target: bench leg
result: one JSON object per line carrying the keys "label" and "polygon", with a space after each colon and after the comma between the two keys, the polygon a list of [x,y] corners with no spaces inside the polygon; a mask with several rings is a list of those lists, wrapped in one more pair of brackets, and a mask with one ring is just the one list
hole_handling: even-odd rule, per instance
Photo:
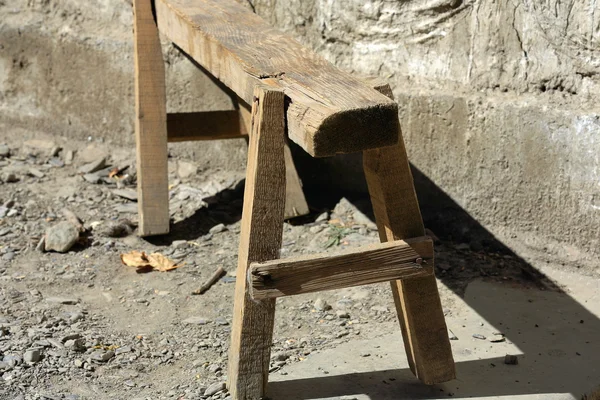
{"label": "bench leg", "polygon": [[292,218],[300,216],[308,215],[310,212],[302,187],[302,183],[296,169],[289,145],[286,139],[284,151],[286,174],[286,191],[285,210],[284,215],[286,220]]}
{"label": "bench leg", "polygon": [[[392,289],[410,367],[414,374],[426,384],[434,384],[455,379],[455,367],[435,277],[430,276],[391,282]],[[381,242],[416,237],[425,235],[424,228],[412,177],[401,133],[398,145],[365,151],[363,160],[365,173],[380,236]],[[391,89],[387,86],[379,90],[392,98]]]}
{"label": "bench leg", "polygon": [[252,134],[250,138],[242,220],[234,305],[232,336],[229,359],[228,388],[234,400],[257,400],[264,397],[267,384],[274,322],[275,300],[252,300],[249,295],[247,273],[252,262],[260,262],[278,258],[282,241],[285,198],[285,183],[286,177],[284,157],[284,140],[285,136],[284,113],[284,92],[256,87],[252,112]]}
{"label": "bench leg", "polygon": [[164,234],[169,232],[167,149],[165,74],[160,42],[157,27],[153,16],[151,0],[133,0],[134,11],[135,89],[136,117],[135,122],[137,165],[139,223],[139,232],[141,236]]}

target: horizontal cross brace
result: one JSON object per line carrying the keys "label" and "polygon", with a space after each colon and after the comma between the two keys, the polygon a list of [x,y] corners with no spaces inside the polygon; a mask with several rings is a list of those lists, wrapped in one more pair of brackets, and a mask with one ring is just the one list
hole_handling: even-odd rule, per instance
{"label": "horizontal cross brace", "polygon": [[251,264],[248,274],[250,285],[250,294],[253,299],[263,299],[294,295],[402,279],[433,275],[433,245],[430,237],[420,237],[404,241],[400,240],[348,249],[340,253],[311,255]]}
{"label": "horizontal cross brace", "polygon": [[211,111],[180,113],[167,113],[167,131],[168,141],[173,142],[243,138],[249,134],[250,124],[250,118],[249,111],[244,108],[237,110]]}

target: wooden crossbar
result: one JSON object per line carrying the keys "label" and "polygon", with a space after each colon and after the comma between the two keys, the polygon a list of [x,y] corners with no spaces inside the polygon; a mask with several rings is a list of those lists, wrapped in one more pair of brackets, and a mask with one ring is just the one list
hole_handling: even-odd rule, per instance
{"label": "wooden crossbar", "polygon": [[208,71],[231,89],[248,104],[252,104],[254,87],[259,84],[283,90],[286,97],[287,120],[289,137],[313,156],[317,157],[358,151],[395,144],[398,140],[399,124],[397,116],[398,108],[396,103],[349,74],[342,71],[295,40],[272,27],[251,11],[232,0],[154,0],[158,29]]}
{"label": "wooden crossbar", "polygon": [[433,274],[433,245],[430,237],[421,237],[405,241],[401,240],[370,245],[349,249],[337,254],[322,254],[275,260],[259,263],[253,263],[248,273],[251,297],[258,300],[348,287],[395,280],[428,276]]}
{"label": "wooden crossbar", "polygon": [[240,120],[241,116],[239,110],[226,110],[224,111],[213,111],[182,113],[171,113],[167,114],[167,127],[168,141],[173,142],[226,139],[241,138],[248,135],[246,125]]}

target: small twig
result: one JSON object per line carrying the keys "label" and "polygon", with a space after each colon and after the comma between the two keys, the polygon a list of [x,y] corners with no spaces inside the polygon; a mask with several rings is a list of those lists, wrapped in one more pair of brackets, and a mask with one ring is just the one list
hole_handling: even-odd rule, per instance
{"label": "small twig", "polygon": [[205,283],[198,289],[192,292],[192,295],[200,295],[207,291],[210,287],[216,283],[226,272],[222,267],[219,267]]}

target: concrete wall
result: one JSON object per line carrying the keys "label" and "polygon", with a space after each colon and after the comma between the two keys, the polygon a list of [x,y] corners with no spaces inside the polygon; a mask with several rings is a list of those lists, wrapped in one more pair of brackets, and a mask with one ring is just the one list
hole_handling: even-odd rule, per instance
{"label": "concrete wall", "polygon": [[[600,3],[595,0],[549,1],[523,0],[251,0],[256,12],[346,70],[388,79],[401,106],[401,121],[412,164],[459,208],[523,256],[574,265],[599,266],[600,245],[600,84]],[[69,135],[106,135],[131,144],[133,105],[132,98],[131,5],[119,0],[99,0],[83,3],[65,0],[54,6],[43,0],[17,0],[0,6],[0,106],[1,118],[30,126],[37,123]],[[170,109],[190,110],[229,108],[232,100],[187,64],[171,47],[166,46]],[[243,167],[243,145],[236,143],[210,145],[213,160]],[[435,193],[421,197],[424,207],[436,208]],[[362,188],[362,180],[349,178],[346,170],[344,185]],[[237,157],[222,156],[233,152]]]}

